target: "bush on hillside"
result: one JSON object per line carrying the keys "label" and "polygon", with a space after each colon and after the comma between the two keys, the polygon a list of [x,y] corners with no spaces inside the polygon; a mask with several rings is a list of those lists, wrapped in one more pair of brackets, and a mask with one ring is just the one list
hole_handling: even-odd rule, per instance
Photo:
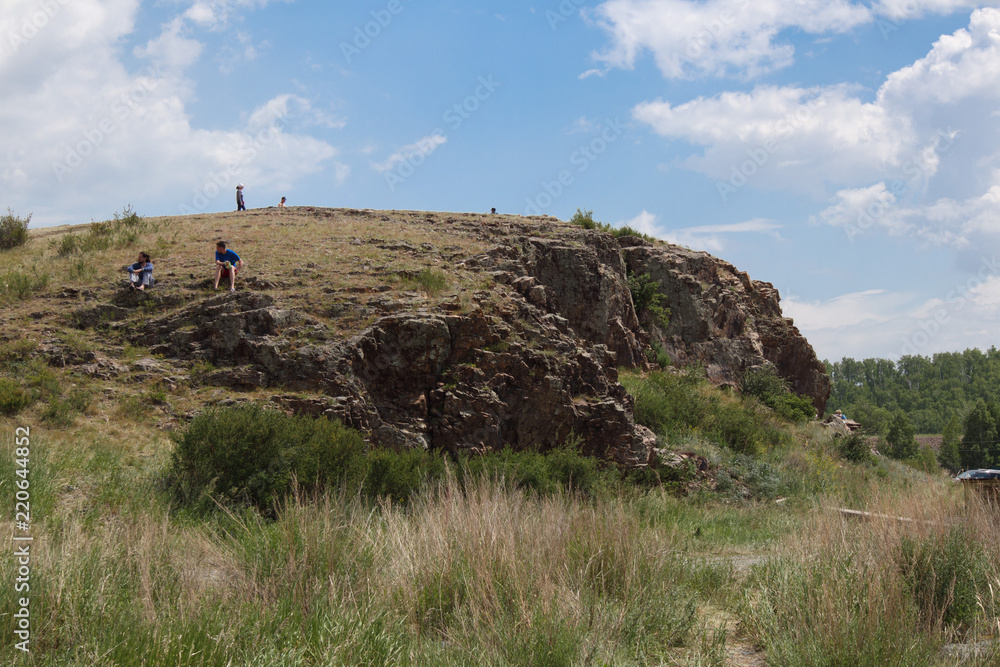
{"label": "bush on hillside", "polygon": [[14,214],[12,210],[8,209],[7,215],[0,216],[0,250],[5,250],[14,248],[25,244],[28,239],[28,227],[31,217],[30,213],[25,220]]}
{"label": "bush on hillside", "polygon": [[843,458],[849,461],[857,463],[869,463],[873,461],[871,449],[866,436],[857,432],[853,432],[846,436],[838,434],[836,437],[836,442],[837,448]]}
{"label": "bush on hillside", "polygon": [[115,212],[111,221],[93,222],[86,233],[72,233],[64,235],[57,241],[53,240],[52,245],[59,256],[63,257],[77,253],[86,253],[131,246],[137,243],[141,234],[148,226],[146,219],[139,215],[128,203],[121,213]]}
{"label": "bush on hillside", "polygon": [[291,492],[294,479],[303,490],[310,492],[328,484],[359,488],[365,472],[364,443],[361,434],[337,421],[288,416],[283,413],[251,406],[208,410],[196,417],[184,432],[175,437],[176,448],[172,455],[168,484],[176,499],[183,504],[191,506],[207,505],[211,497],[224,503],[252,505],[268,513]]}
{"label": "bush on hillside", "polygon": [[786,380],[779,376],[776,369],[770,365],[748,369],[743,375],[740,385],[740,390],[744,395],[753,396],[783,417],[794,422],[808,421],[816,416],[816,411],[810,399],[794,394],[790,389]]}

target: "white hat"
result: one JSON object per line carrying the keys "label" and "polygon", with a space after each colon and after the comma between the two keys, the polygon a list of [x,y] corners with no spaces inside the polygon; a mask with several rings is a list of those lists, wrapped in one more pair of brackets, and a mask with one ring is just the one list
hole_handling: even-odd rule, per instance
{"label": "white hat", "polygon": [[237,185],[237,189],[241,189],[244,188],[244,185],[241,183]]}

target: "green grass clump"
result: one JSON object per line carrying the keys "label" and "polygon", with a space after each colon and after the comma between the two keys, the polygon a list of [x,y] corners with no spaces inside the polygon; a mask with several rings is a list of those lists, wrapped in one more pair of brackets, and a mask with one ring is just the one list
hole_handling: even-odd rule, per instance
{"label": "green grass clump", "polygon": [[445,274],[429,269],[424,269],[411,278],[406,278],[404,284],[407,288],[418,291],[422,291],[429,296],[435,296],[446,289],[449,284],[449,280]]}
{"label": "green grass clump", "polygon": [[941,625],[964,629],[970,627],[981,613],[994,614],[993,601],[986,593],[991,585],[988,558],[982,546],[959,526],[945,533],[920,539],[907,536],[902,537],[899,559],[901,571],[917,604],[921,623],[931,627]]}
{"label": "green grass clump", "polygon": [[655,238],[647,234],[641,232],[627,225],[616,228],[609,224],[593,220],[593,210],[582,210],[578,208],[574,215],[571,218],[569,222],[588,230],[596,230],[609,233],[615,238],[620,238],[626,236],[634,236],[642,238],[650,242],[656,242]]}
{"label": "green grass clump", "polygon": [[8,378],[4,378],[0,377],[0,414],[11,416],[15,415],[29,406],[34,402],[31,393],[22,388],[18,383]]}
{"label": "green grass clump", "polygon": [[0,217],[0,250],[7,250],[15,248],[25,244],[28,239],[28,226],[31,218],[31,214],[23,219],[16,215],[8,208],[8,213]]}
{"label": "green grass clump", "polygon": [[0,275],[0,297],[8,300],[21,301],[25,300],[34,294],[47,288],[50,281],[49,273],[39,272],[35,266],[30,273],[17,269],[8,271]]}

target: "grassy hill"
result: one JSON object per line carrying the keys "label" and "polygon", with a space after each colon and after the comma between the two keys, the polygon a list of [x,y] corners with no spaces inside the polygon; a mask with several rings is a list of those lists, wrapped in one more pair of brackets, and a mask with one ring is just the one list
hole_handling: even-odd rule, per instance
{"label": "grassy hill", "polygon": [[[0,600],[0,662],[17,665],[816,665],[956,665],[959,648],[996,638],[1000,550],[990,509],[964,503],[957,484],[882,458],[852,455],[819,424],[788,422],[752,398],[712,386],[695,371],[623,369],[617,374],[633,399],[635,419],[657,435],[652,465],[631,469],[583,455],[575,436],[547,453],[351,449],[328,469],[353,473],[289,481],[291,494],[257,507],[241,491],[211,501],[211,491],[189,498],[177,489],[204,466],[175,454],[225,440],[188,440],[220,423],[239,433],[246,405],[281,408],[272,432],[248,431],[246,457],[273,445],[276,452],[316,421],[299,408],[327,400],[323,392],[302,387],[225,384],[237,367],[156,353],[165,340],[144,333],[149,322],[218,298],[210,282],[215,239],[224,238],[250,265],[236,287],[308,314],[312,321],[277,328],[292,352],[317,348],[309,328],[337,341],[359,334],[389,313],[465,313],[512,304],[469,259],[487,252],[503,225],[535,224],[543,237],[564,223],[464,214],[296,209],[145,219],[124,215],[106,224],[33,230],[28,244],[0,254],[3,297],[0,375],[1,488],[7,509],[2,515],[15,550],[30,545],[28,566],[11,557],[0,560],[0,579],[9,590]],[[147,297],[123,296],[120,268],[141,250],[151,253],[160,285]],[[997,664],[998,653],[986,643],[966,664]],[[30,654],[14,646],[27,608]],[[30,521],[17,516],[17,491],[30,495]],[[873,512],[868,521],[843,518],[842,507]],[[510,345],[527,345],[540,330],[524,329]],[[595,400],[580,393],[572,399],[584,409]],[[331,440],[309,440],[324,452]],[[541,364],[554,354],[533,350]]]}

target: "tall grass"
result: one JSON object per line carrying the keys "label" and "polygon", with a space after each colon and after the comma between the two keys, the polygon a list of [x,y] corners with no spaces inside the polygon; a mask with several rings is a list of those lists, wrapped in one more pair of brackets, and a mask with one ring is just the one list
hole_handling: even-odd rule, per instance
{"label": "tall grass", "polygon": [[[32,575],[33,665],[312,665],[316,664],[383,665],[511,665],[654,664],[669,659],[681,645],[699,643],[694,628],[697,594],[690,565],[676,556],[670,530],[650,530],[624,502],[588,503],[568,495],[531,496],[502,481],[483,478],[471,487],[448,475],[437,488],[420,493],[405,510],[388,501],[376,507],[358,497],[330,491],[310,498],[294,496],[271,522],[254,512],[214,514],[208,522],[172,518],[163,504],[121,503],[99,523],[88,523],[80,512],[50,516],[44,537],[40,526]],[[156,499],[147,479],[119,477],[117,493]],[[3,596],[0,613],[0,631],[10,632],[11,596]],[[4,664],[17,664],[14,649],[7,643],[0,650]],[[0,576],[14,577],[11,559],[3,559]],[[105,468],[123,468],[123,460],[104,459]]]}
{"label": "tall grass", "polygon": [[960,508],[954,495],[932,485],[914,493],[874,497],[870,508],[879,514],[873,521],[861,524],[848,522],[832,511],[821,516],[792,543],[792,553],[757,570],[740,606],[741,619],[750,634],[765,647],[770,660],[783,665],[939,665],[939,649],[946,641],[971,641],[996,634],[997,610],[994,594],[1000,575],[1000,545],[995,531],[988,528],[997,518],[980,507]]}

